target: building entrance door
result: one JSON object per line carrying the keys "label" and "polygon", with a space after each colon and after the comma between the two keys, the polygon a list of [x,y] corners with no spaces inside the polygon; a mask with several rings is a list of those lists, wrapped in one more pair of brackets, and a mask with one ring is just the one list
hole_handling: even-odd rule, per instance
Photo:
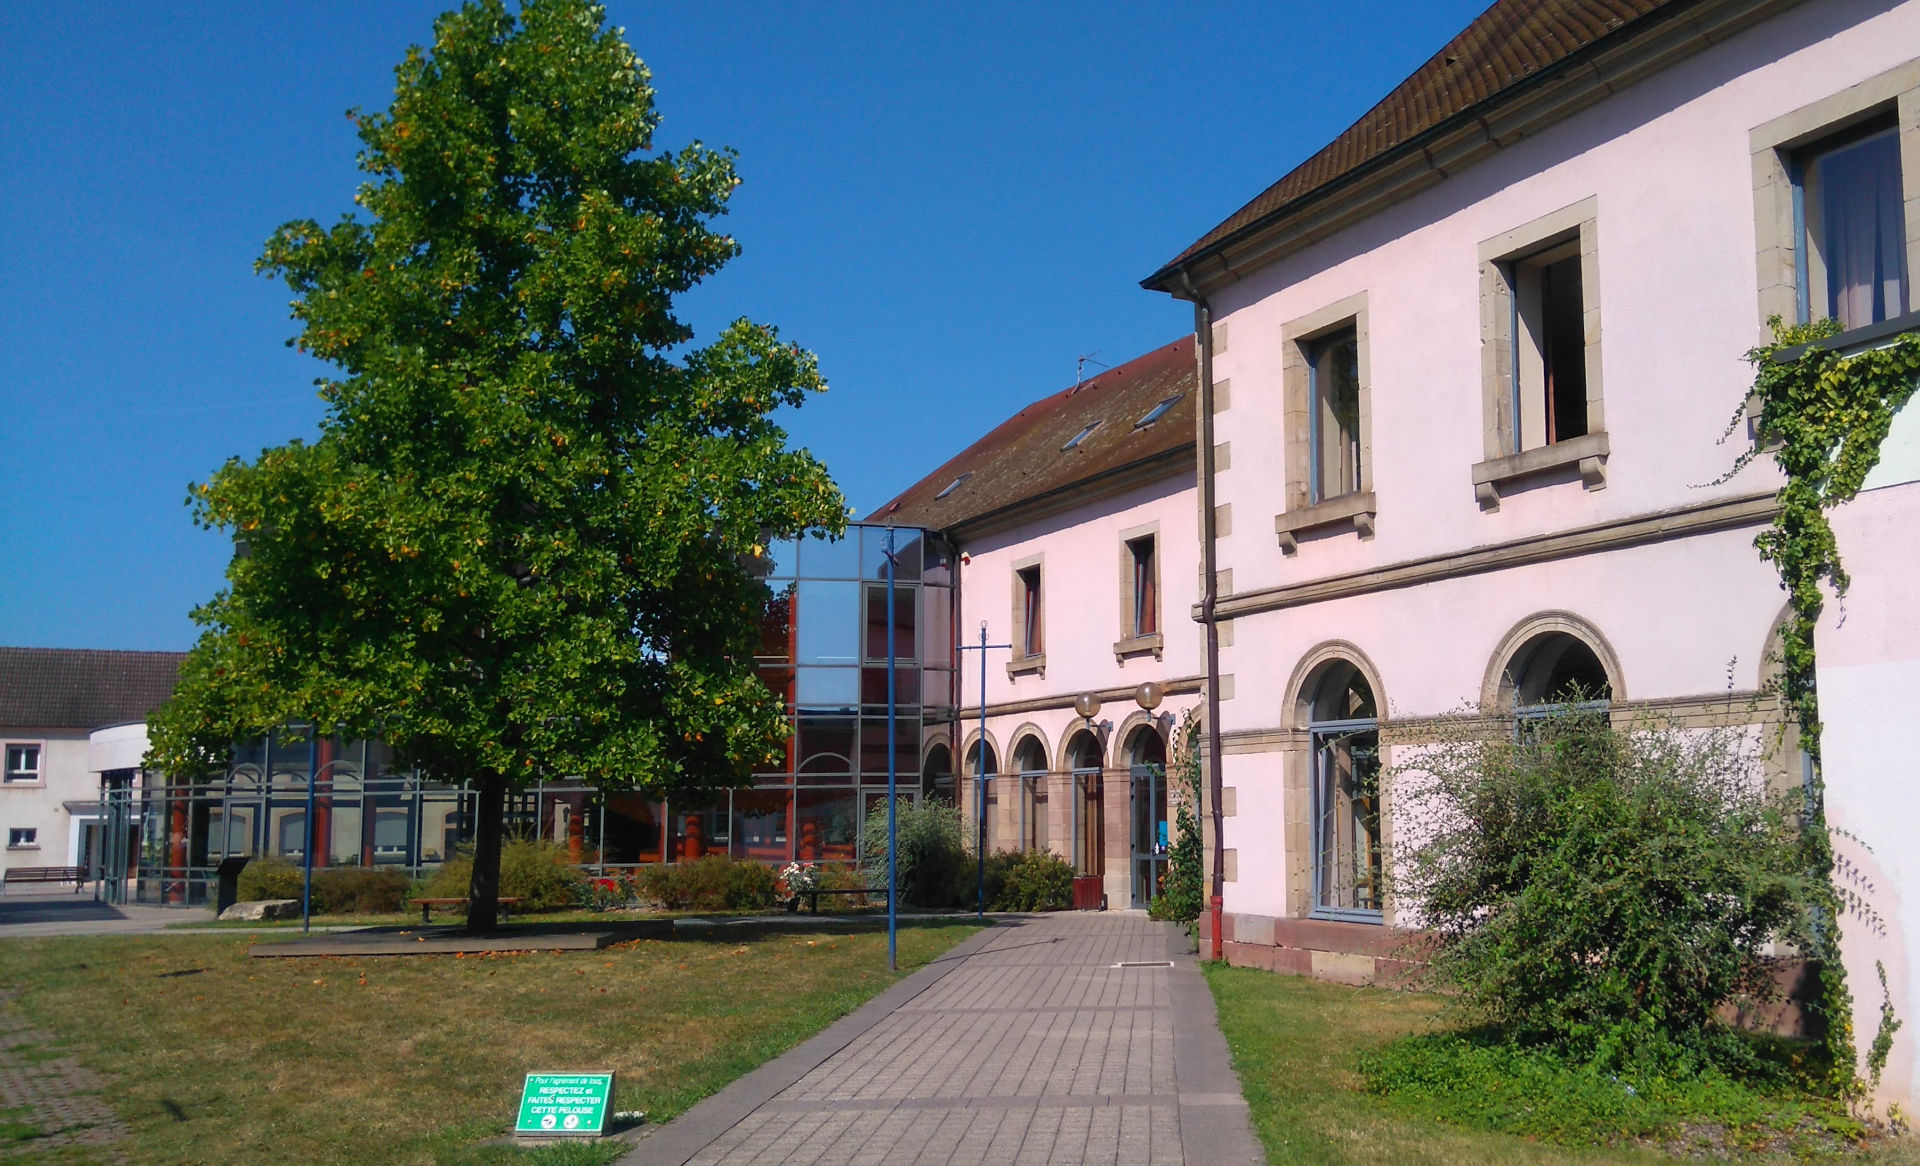
{"label": "building entrance door", "polygon": [[1169,850],[1167,794],[1164,765],[1148,763],[1131,766],[1132,802],[1131,857],[1133,906],[1147,907],[1159,893]]}

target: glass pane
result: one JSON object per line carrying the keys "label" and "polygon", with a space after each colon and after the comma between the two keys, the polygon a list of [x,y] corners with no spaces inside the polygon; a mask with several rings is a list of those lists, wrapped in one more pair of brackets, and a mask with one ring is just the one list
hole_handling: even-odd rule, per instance
{"label": "glass pane", "polygon": [[859,670],[852,668],[809,667],[796,670],[796,707],[802,711],[826,707],[833,708],[851,708],[859,702]]}
{"label": "glass pane", "polygon": [[836,541],[830,541],[818,535],[809,535],[800,542],[800,575],[808,579],[822,579],[829,578],[850,579],[859,578],[860,543],[857,534],[851,534]]}
{"label": "glass pane", "polygon": [[858,802],[854,791],[837,792],[800,790],[796,794],[797,839],[796,856],[804,861],[852,861],[856,856]]}
{"label": "glass pane", "polygon": [[1379,786],[1379,755],[1377,730],[1315,734],[1316,789],[1315,806],[1316,893],[1319,907],[1338,910],[1380,911],[1382,866],[1380,844]]}
{"label": "glass pane", "polygon": [[763,557],[767,560],[769,578],[791,578],[796,574],[797,558],[797,545],[794,539],[775,539],[768,543]]}
{"label": "glass pane", "polygon": [[798,591],[798,606],[794,614],[800,663],[857,663],[861,630],[860,585],[856,583],[801,581]]}
{"label": "glass pane", "polygon": [[851,715],[839,716],[803,715],[797,723],[796,740],[797,761],[796,772],[802,781],[816,777],[838,777],[852,774],[854,766],[856,718]]}
{"label": "glass pane", "polygon": [[1311,375],[1313,422],[1313,443],[1314,501],[1320,501],[1360,489],[1359,430],[1359,387],[1356,333],[1349,329],[1315,345]]}
{"label": "glass pane", "polygon": [[[887,772],[887,723],[884,717],[870,717],[862,720],[861,737],[861,767],[869,782],[885,779]],[[916,724],[903,718],[896,725],[895,763],[898,780],[911,782],[916,773],[918,761],[918,733]]]}
{"label": "glass pane", "polygon": [[955,652],[952,604],[953,592],[947,589],[923,588],[918,593],[919,611],[924,627],[921,650],[926,663],[952,667]]}
{"label": "glass pane", "polygon": [[924,543],[922,581],[931,585],[950,586],[952,582],[953,555],[950,548],[932,539],[927,539]]}
{"label": "glass pane", "polygon": [[767,597],[762,614],[758,656],[769,659],[791,659],[795,649],[794,636],[795,628],[794,624],[796,589],[795,584],[788,582],[775,585]]}
{"label": "glass pane", "polygon": [[737,857],[768,862],[784,862],[790,857],[788,826],[793,794],[785,790],[737,791],[733,796],[732,853]]}
{"label": "glass pane", "polygon": [[[895,664],[895,699],[902,718],[917,718],[920,701],[920,673],[910,665]],[[883,665],[863,668],[861,675],[861,704],[884,709],[888,702],[887,681],[887,668]]]}
{"label": "glass pane", "polygon": [[[915,631],[916,625],[916,589],[896,584],[893,589],[894,611],[892,649],[897,660],[914,660],[916,655]],[[886,659],[888,647],[887,630],[888,586],[869,584],[866,590],[866,618],[864,639],[866,658],[871,661]]]}
{"label": "glass pane", "polygon": [[1815,157],[1808,174],[1809,224],[1820,233],[1812,248],[1823,269],[1825,288],[1824,314],[1839,320],[1846,329],[1861,327],[1902,314],[1905,310],[1905,235],[1898,137],[1890,130]]}

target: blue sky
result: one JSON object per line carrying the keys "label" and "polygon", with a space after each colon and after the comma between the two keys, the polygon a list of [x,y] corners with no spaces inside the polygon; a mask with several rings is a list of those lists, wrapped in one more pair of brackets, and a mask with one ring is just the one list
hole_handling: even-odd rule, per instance
{"label": "blue sky", "polygon": [[[744,183],[723,226],[743,242],[744,255],[684,303],[701,336],[744,314],[815,350],[833,390],[786,419],[794,440],[821,455],[857,509],[869,511],[1026,403],[1071,382],[1077,354],[1116,363],[1177,337],[1191,325],[1187,306],[1139,289],[1137,281],[1339,132],[1472,18],[1480,0],[1232,5],[612,3],[609,13],[654,72],[665,148],[693,139],[738,148]],[[0,644],[180,650],[196,635],[187,612],[219,588],[228,542],[190,524],[185,489],[224,462],[317,431],[319,366],[289,350],[285,288],[251,272],[262,241],[283,220],[343,214],[359,179],[348,107],[383,108],[404,46],[428,41],[439,2],[216,4],[16,4],[0,13],[0,323]]]}

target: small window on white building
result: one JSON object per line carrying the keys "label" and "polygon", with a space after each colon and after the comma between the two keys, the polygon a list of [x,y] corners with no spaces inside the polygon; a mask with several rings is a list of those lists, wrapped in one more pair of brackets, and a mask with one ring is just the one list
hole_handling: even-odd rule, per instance
{"label": "small window on white building", "polygon": [[39,783],[43,777],[40,744],[8,744],[5,748],[5,768],[4,779],[6,783]]}
{"label": "small window on white building", "polygon": [[1793,159],[1798,234],[1796,254],[1800,319],[1835,318],[1846,329],[1859,328],[1902,315],[1907,311],[1906,234],[1898,129],[1890,114],[1795,152]]}
{"label": "small window on white building", "polygon": [[1360,422],[1361,401],[1357,328],[1350,326],[1314,340],[1308,348],[1309,436],[1309,474],[1310,502],[1317,503],[1362,489]]}
{"label": "small window on white building", "polygon": [[1044,655],[1044,616],[1041,567],[1034,565],[1016,571],[1016,597],[1019,626],[1016,646],[1021,657],[1028,658]]}
{"label": "small window on white building", "polygon": [[37,828],[10,828],[8,832],[8,849],[29,849],[38,847],[37,834]]}
{"label": "small window on white building", "polygon": [[1155,555],[1155,536],[1150,534],[1126,542],[1131,569],[1132,626],[1131,633],[1136,638],[1158,634],[1158,608],[1157,565]]}

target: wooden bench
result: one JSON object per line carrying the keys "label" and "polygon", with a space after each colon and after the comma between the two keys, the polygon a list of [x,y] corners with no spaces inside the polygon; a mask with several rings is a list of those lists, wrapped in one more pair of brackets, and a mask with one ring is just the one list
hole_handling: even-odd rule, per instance
{"label": "wooden bench", "polygon": [[79,866],[50,866],[46,867],[10,867],[4,871],[4,881],[0,883],[0,894],[4,894],[5,888],[17,884],[59,884],[72,882],[77,895],[86,881],[86,868]]}
{"label": "wooden bench", "polygon": [[[433,907],[468,907],[469,901],[468,897],[436,897],[432,898],[413,898],[410,903],[421,907],[423,924],[429,924],[431,920],[431,911]],[[508,919],[510,906],[521,901],[520,897],[503,897],[497,899],[500,910],[500,919],[503,923]]]}
{"label": "wooden bench", "polygon": [[790,910],[797,911],[800,898],[809,899],[809,909],[811,913],[818,914],[818,898],[823,895],[854,895],[877,896],[884,906],[887,896],[886,888],[873,889],[861,888],[835,888],[831,889],[818,889],[800,892],[794,896]]}

